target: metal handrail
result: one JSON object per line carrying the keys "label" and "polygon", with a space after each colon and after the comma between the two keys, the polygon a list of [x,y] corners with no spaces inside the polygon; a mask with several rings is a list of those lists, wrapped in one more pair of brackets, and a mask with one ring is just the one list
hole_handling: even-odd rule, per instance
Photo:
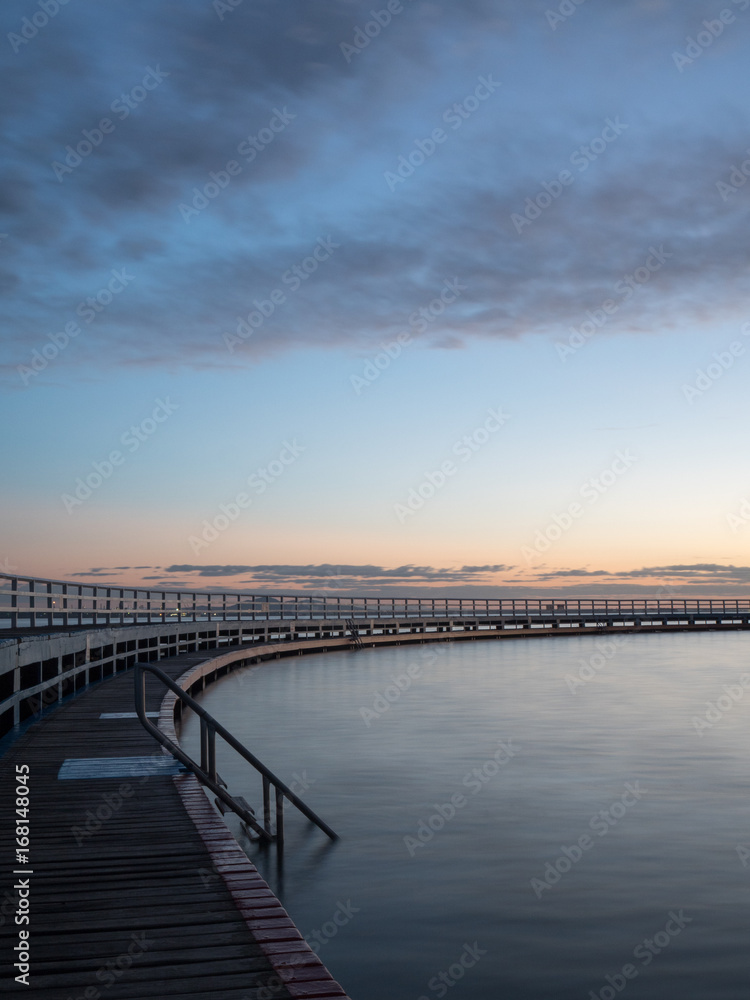
{"label": "metal handrail", "polygon": [[0,572],[0,620],[10,620],[10,628],[25,627],[22,623],[70,626],[82,625],[84,619],[103,625],[175,624],[256,621],[343,621],[347,619],[387,619],[530,616],[628,615],[750,615],[750,598],[674,597],[668,584],[657,588],[653,597],[623,598],[584,597],[562,598],[541,595],[536,598],[453,598],[431,597],[427,591],[422,597],[386,597],[362,596],[256,594],[159,588],[155,589],[94,581],[88,583],[59,581]]}
{"label": "metal handrail", "polygon": [[[283,801],[285,797],[301,812],[333,840],[339,836],[283,782],[208,712],[161,669],[149,663],[135,662],[134,668],[135,705],[138,718],[146,730],[245,823],[267,841],[275,840],[279,849],[283,849]],[[200,717],[201,764],[197,763],[147,718],[145,706],[145,671],[150,672],[179,697],[181,701]],[[224,740],[262,775],[264,814],[262,827],[256,820],[247,804],[230,795],[221,784],[216,769],[215,737],[218,733]],[[272,832],[270,820],[271,809],[270,792],[271,784],[275,790],[276,833]]]}

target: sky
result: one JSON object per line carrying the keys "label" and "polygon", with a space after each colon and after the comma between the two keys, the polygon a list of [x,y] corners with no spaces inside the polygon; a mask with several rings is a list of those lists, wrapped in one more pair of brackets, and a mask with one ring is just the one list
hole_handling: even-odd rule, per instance
{"label": "sky", "polygon": [[0,288],[3,478],[0,572],[170,588],[336,594],[733,596],[750,594],[750,485],[744,445],[749,361],[750,0],[560,0],[366,0],[107,0],[6,0],[0,11],[4,147],[0,193]]}

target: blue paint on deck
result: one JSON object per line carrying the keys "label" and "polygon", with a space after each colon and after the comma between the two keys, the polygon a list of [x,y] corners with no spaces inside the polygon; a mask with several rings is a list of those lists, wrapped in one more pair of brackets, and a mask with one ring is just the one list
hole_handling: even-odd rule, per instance
{"label": "blue paint on deck", "polygon": [[170,757],[135,756],[135,757],[66,759],[63,763],[58,774],[58,780],[74,780],[161,776],[170,776],[186,773],[184,766],[178,761]]}
{"label": "blue paint on deck", "polygon": [[[126,719],[137,719],[139,715],[135,712],[114,712],[106,713],[100,713],[99,719],[113,720]],[[145,714],[147,718],[159,718],[159,712],[146,712]]]}

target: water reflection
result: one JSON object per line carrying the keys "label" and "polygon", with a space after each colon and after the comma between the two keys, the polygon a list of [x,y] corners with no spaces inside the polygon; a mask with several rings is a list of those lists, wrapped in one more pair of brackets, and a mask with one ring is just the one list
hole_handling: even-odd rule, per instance
{"label": "water reflection", "polygon": [[[328,967],[356,1000],[414,1000],[448,995],[456,1000],[562,1000],[591,998],[728,1000],[747,996],[744,928],[749,869],[743,865],[737,845],[750,846],[748,819],[749,691],[736,698],[710,729],[698,731],[694,722],[744,674],[745,634],[680,635],[622,636],[613,654],[593,661],[603,637],[548,638],[325,654],[260,665],[224,679],[204,694],[204,705],[285,781],[304,780],[307,788],[297,793],[342,837],[335,844],[287,807],[285,864],[277,869],[276,853],[238,837]],[[232,792],[243,793],[257,810],[261,793],[235,755],[224,754],[218,765]],[[196,726],[187,725],[184,741],[195,750]],[[515,751],[495,757],[502,744]]]}

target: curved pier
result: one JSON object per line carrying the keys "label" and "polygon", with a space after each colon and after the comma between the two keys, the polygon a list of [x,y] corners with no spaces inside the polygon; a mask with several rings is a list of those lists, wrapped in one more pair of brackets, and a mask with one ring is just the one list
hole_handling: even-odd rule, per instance
{"label": "curved pier", "polygon": [[151,662],[174,656],[243,645],[255,647],[246,660],[345,647],[406,642],[521,637],[640,630],[658,631],[750,628],[750,598],[724,599],[559,599],[549,598],[527,599],[371,598],[262,595],[151,590],[0,575],[0,737],[93,682],[114,676],[140,660]]}
{"label": "curved pier", "polygon": [[[14,983],[11,954],[19,934],[13,918],[17,903],[12,887],[17,877],[3,870],[2,972],[12,985],[34,1000],[170,998],[174,1000],[247,1000],[253,998],[330,998],[347,996],[303,939],[288,915],[225,826],[193,775],[174,774],[175,764],[148,735],[133,714],[132,672],[92,687],[36,723],[12,743],[3,760],[2,796],[9,803],[14,793],[16,764],[30,768],[30,932],[31,952],[29,986]],[[160,666],[174,678],[200,666],[204,655],[165,660]],[[162,709],[163,687],[148,683],[146,709],[157,715]],[[11,819],[0,832],[3,857],[12,859],[15,833]]]}
{"label": "curved pier", "polygon": [[[750,629],[750,600],[556,601],[313,598],[156,592],[0,576],[0,739],[3,803],[12,802],[16,764],[30,768],[30,984],[16,987],[35,1000],[172,998],[176,1000],[244,1000],[345,997],[221,820],[194,776],[185,774],[142,727],[134,711],[132,667],[136,661],[155,662],[191,694],[238,666],[284,656],[393,644],[679,631]],[[13,918],[18,904],[11,866],[4,866],[0,915],[1,967],[13,983],[12,949],[19,935]],[[146,709],[172,739],[176,738],[180,702],[150,680],[146,690]],[[11,808],[0,832],[3,855],[12,860],[16,841]]]}

